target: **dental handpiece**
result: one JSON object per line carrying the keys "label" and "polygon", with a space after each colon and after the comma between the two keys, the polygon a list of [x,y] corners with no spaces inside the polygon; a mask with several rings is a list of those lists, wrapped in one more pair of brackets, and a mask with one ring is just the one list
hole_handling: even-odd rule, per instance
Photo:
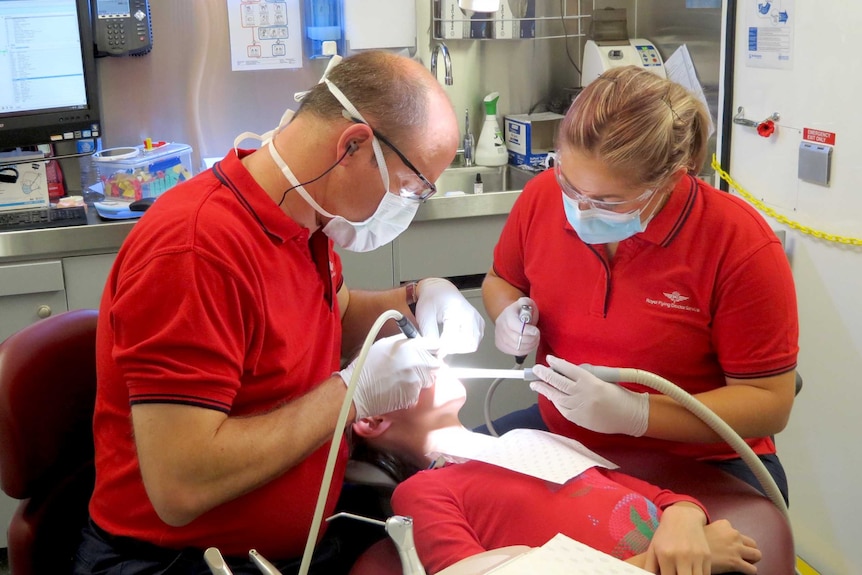
{"label": "dental handpiece", "polygon": [[414,338],[418,336],[418,332],[417,328],[413,325],[407,317],[402,315],[400,319],[395,320],[400,329],[404,335],[408,338]]}
{"label": "dental handpiece", "polygon": [[[517,344],[517,350],[520,350],[521,343],[526,325],[530,323],[532,319],[532,306],[523,303],[519,312],[519,319],[522,323]],[[517,364],[520,365],[525,361],[527,355],[517,355],[515,358]]]}
{"label": "dental handpiece", "polygon": [[252,561],[264,575],[282,575],[282,573],[269,561],[254,549],[250,549],[248,553],[249,557]]}
{"label": "dental handpiece", "polygon": [[232,572],[218,549],[214,547],[210,547],[205,550],[204,555],[204,559],[210,570],[213,575],[232,575]]}

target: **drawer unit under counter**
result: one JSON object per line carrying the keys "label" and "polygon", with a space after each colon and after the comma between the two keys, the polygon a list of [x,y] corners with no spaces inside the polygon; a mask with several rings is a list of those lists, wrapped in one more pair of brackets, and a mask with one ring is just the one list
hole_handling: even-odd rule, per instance
{"label": "drawer unit under counter", "polygon": [[395,240],[394,245],[395,272],[397,283],[429,277],[442,277],[446,278],[487,273],[493,261],[493,251],[509,214],[495,214],[485,216],[429,221],[414,221],[408,229]]}
{"label": "drawer unit under counter", "polygon": [[67,310],[67,304],[62,262],[58,259],[33,262],[5,264],[0,266],[0,341],[24,327],[41,319]]}

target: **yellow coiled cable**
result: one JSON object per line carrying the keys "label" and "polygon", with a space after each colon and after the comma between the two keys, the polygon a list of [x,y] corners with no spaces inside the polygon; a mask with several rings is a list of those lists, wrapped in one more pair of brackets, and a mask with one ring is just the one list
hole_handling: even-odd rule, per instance
{"label": "yellow coiled cable", "polygon": [[826,241],[856,246],[862,246],[862,239],[832,234],[811,228],[800,223],[790,219],[759,200],[746,190],[730,176],[727,172],[723,170],[714,153],[711,162],[711,167],[718,173],[720,177],[732,187],[744,198],[748,201],[756,208],[777,221],[787,226],[800,232]]}

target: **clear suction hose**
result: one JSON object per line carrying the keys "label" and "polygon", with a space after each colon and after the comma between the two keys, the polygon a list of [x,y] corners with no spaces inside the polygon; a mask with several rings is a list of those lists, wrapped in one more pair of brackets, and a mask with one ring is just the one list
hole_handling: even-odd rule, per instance
{"label": "clear suction hose", "polygon": [[[660,376],[647,371],[629,368],[614,368],[581,364],[581,367],[589,371],[602,380],[613,383],[626,382],[637,383],[655,390],[673,399],[696,416],[733,448],[751,470],[763,488],[766,495],[789,520],[787,506],[775,481],[760,459],[745,441],[731,427],[700,401],[678,386]],[[486,394],[483,408],[486,425],[491,435],[497,438],[498,434],[492,423],[490,409],[491,401],[495,391],[505,378],[498,378],[493,381]],[[515,368],[521,368],[519,363]]]}
{"label": "clear suction hose", "polygon": [[746,442],[726,423],[705,405],[686,391],[669,381],[655,374],[643,370],[628,368],[613,368],[584,364],[580,366],[603,380],[616,383],[625,382],[637,383],[658,391],[676,401],[696,416],[708,426],[735,450],[752,471],[769,498],[789,520],[787,506],[775,481],[760,459]]}
{"label": "clear suction hose", "polygon": [[357,365],[348,383],[347,390],[337,421],[333,435],[315,510],[313,515],[312,522],[298,573],[300,575],[307,575],[323,516],[325,506],[341,440],[346,424],[359,376],[371,347],[384,323],[389,319],[393,319],[400,323],[404,316],[399,311],[389,310],[379,316],[369,331],[364,342],[357,360]]}

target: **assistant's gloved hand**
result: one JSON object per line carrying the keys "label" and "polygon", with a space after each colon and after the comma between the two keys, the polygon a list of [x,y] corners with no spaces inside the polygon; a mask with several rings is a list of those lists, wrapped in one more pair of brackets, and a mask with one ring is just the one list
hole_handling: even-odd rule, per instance
{"label": "assistant's gloved hand", "polygon": [[[516,356],[526,356],[538,347],[540,332],[536,326],[539,316],[538,307],[530,297],[522,297],[503,309],[497,318],[495,324],[495,345],[503,353]],[[522,322],[520,315],[522,305],[528,305],[532,307],[531,320],[524,328],[522,340],[518,349],[518,340],[521,335]]]}
{"label": "assistant's gloved hand", "polygon": [[[353,399],[357,419],[379,415],[406,408],[416,404],[421,389],[430,386],[434,380],[434,374],[443,364],[427,350],[423,338],[409,339],[402,335],[396,335],[376,341],[370,349],[359,376]],[[338,373],[347,385],[356,368],[356,359]]]}
{"label": "assistant's gloved hand", "polygon": [[[427,278],[418,283],[418,300],[415,314],[420,332],[431,348],[437,347],[439,357],[454,353],[470,353],[476,351],[484,334],[484,320],[480,314],[451,282],[440,278]],[[438,324],[442,324],[442,333],[438,328]]]}
{"label": "assistant's gloved hand", "polygon": [[639,437],[646,433],[649,416],[649,394],[632,392],[612,383],[605,382],[579,366],[550,355],[546,357],[550,367],[535,365],[532,372],[541,380],[530,383],[531,388],[549,399],[566,419],[595,432],[611,434],[616,433]]}

